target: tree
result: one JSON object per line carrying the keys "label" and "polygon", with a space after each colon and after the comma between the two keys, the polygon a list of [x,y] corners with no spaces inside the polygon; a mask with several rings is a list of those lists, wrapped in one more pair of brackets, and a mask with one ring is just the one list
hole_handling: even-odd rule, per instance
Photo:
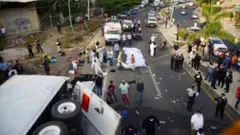
{"label": "tree", "polygon": [[233,42],[234,42],[234,36],[230,34],[231,33],[225,31],[223,26],[221,22],[220,23],[221,19],[222,19],[228,16],[228,14],[226,13],[222,13],[218,14],[215,16],[210,16],[210,13],[206,11],[208,10],[203,10],[203,13],[206,19],[207,23],[204,27],[203,27],[201,32],[191,33],[188,38],[187,40],[187,44],[188,43],[198,38],[203,37],[203,38],[208,40],[210,38],[208,37],[214,36],[219,37],[219,38]]}
{"label": "tree", "polygon": [[[229,33],[230,32],[225,31],[223,26],[221,22],[221,18],[222,19],[228,16],[228,14],[226,13],[220,13],[214,16],[211,16],[209,12],[207,10],[203,10],[203,13],[206,19],[207,23],[204,27],[203,27],[201,32],[197,32],[189,34],[188,38],[186,43],[188,44],[193,41],[200,38],[204,38],[206,42],[208,40],[210,39],[208,38],[214,36],[224,40],[227,40],[234,43],[235,38],[234,37],[234,36]],[[204,48],[203,49],[204,51]]]}

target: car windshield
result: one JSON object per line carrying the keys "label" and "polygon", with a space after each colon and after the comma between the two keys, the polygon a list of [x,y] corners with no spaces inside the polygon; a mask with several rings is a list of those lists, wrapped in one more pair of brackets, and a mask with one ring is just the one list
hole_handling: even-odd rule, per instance
{"label": "car windshield", "polygon": [[226,50],[226,48],[218,48],[217,51],[221,52],[225,52]]}
{"label": "car windshield", "polygon": [[212,39],[214,45],[215,44],[223,44],[223,42],[221,40],[217,39]]}
{"label": "car windshield", "polygon": [[118,34],[120,33],[116,30],[111,30],[107,31],[107,34]]}
{"label": "car windshield", "polygon": [[148,21],[156,21],[156,19],[154,18],[149,18]]}
{"label": "car windshield", "polygon": [[124,22],[124,24],[129,25],[133,24],[131,23],[133,22]]}

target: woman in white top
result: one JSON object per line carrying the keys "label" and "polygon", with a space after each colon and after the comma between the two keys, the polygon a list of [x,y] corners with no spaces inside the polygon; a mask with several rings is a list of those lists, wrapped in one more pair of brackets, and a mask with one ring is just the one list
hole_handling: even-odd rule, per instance
{"label": "woman in white top", "polygon": [[114,54],[111,48],[110,48],[107,53],[107,54],[109,61],[110,66],[113,66],[114,60],[113,56]]}

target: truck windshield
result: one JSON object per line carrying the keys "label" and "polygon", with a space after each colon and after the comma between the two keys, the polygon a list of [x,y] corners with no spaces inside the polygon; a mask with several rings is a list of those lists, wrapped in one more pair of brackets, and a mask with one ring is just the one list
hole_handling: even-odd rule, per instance
{"label": "truck windshield", "polygon": [[116,30],[111,30],[107,31],[107,34],[118,34],[120,33]]}

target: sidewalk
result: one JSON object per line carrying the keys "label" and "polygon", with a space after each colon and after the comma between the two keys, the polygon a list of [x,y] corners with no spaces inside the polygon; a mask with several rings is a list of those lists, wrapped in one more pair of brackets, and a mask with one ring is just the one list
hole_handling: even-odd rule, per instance
{"label": "sidewalk", "polygon": [[[228,99],[228,103],[233,109],[235,106],[236,100],[235,95],[237,87],[239,87],[239,83],[237,77],[240,75],[235,71],[233,71],[233,82],[230,87],[229,93],[226,94],[226,95]],[[165,26],[159,26],[159,30],[163,33],[164,33],[163,35],[170,45],[173,46],[173,43],[176,39],[174,34],[176,33],[176,26],[171,27],[173,28],[167,28],[166,30]],[[196,71],[191,68],[190,67],[188,63],[189,63],[189,56],[187,52],[187,48],[186,46],[181,48],[181,52],[183,53],[185,60],[186,66],[184,67],[188,66],[187,70],[188,69],[192,70],[194,74],[193,75],[197,73],[199,71]],[[218,89],[214,90],[208,85],[210,85],[209,82],[208,82],[204,80],[204,84],[207,85],[209,89],[206,90],[211,92],[209,93],[215,93],[220,96],[221,94],[225,92],[226,91],[222,88],[217,87],[217,88]],[[201,68],[202,75],[206,76],[204,75],[207,73],[202,71],[207,68],[207,66],[208,62],[201,61]],[[235,111],[239,114],[240,114],[240,110]]]}

